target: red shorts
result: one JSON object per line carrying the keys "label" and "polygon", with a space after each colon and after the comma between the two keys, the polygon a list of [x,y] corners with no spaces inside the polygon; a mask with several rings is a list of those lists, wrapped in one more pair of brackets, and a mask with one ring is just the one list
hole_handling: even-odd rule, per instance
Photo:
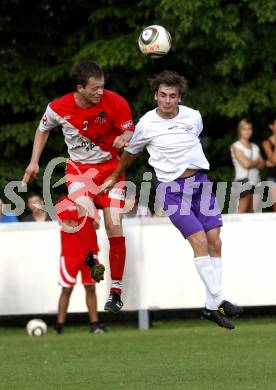
{"label": "red shorts", "polygon": [[123,208],[125,201],[125,176],[123,173],[120,177],[120,181],[116,183],[113,189],[107,193],[100,193],[100,187],[103,183],[113,172],[119,163],[119,159],[117,157],[103,163],[95,164],[83,164],[69,160],[67,161],[65,175],[66,173],[66,183],[68,188],[68,192],[71,196],[74,193],[75,200],[79,196],[88,195],[93,201],[96,207],[101,209],[110,207]]}
{"label": "red shorts", "polygon": [[81,258],[77,257],[61,256],[60,259],[60,275],[59,284],[63,287],[72,287],[76,284],[77,280],[77,275],[79,271],[81,274],[82,284],[86,285],[90,285],[95,283],[91,276],[90,271],[90,266],[85,265],[83,257]]}

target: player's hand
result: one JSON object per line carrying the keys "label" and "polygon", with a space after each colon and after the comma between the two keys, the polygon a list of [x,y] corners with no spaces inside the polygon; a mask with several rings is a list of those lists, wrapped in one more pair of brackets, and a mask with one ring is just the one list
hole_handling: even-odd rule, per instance
{"label": "player's hand", "polygon": [[37,179],[39,171],[39,164],[37,163],[33,163],[31,162],[28,166],[25,171],[25,173],[22,180],[22,186],[26,186],[31,180]]}
{"label": "player's hand", "polygon": [[110,191],[114,186],[118,180],[116,176],[112,175],[108,177],[101,186],[101,193],[106,193]]}
{"label": "player's hand", "polygon": [[118,136],[115,138],[112,146],[117,148],[120,149],[123,147],[128,146],[129,142],[133,135],[133,132],[131,131],[125,131],[122,135]]}

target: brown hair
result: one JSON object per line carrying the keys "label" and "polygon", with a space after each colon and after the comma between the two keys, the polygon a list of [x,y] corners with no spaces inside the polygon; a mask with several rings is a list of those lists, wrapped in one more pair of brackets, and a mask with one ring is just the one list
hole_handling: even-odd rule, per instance
{"label": "brown hair", "polygon": [[90,77],[94,77],[95,79],[99,79],[103,77],[104,73],[100,66],[95,63],[94,61],[88,60],[82,60],[74,65],[72,68],[71,73],[71,78],[74,88],[78,85],[82,85],[84,87],[86,86]]}
{"label": "brown hair", "polygon": [[177,88],[179,92],[180,96],[181,95],[187,91],[187,81],[184,77],[173,71],[165,70],[158,74],[153,77],[155,78],[149,79],[150,85],[153,91],[153,92],[157,92],[161,84],[163,84],[169,86],[173,86]]}

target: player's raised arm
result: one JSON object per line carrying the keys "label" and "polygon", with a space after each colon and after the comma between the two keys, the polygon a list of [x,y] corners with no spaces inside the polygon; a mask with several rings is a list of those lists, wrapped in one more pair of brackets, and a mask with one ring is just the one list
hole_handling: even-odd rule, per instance
{"label": "player's raised arm", "polygon": [[102,185],[101,193],[106,193],[111,190],[114,186],[119,180],[121,173],[122,173],[135,161],[138,156],[138,154],[132,154],[126,151],[124,151],[122,155],[119,163],[117,167],[114,171],[112,175],[107,178]]}
{"label": "player's raised arm", "polygon": [[27,185],[30,180],[36,179],[39,172],[39,162],[41,154],[47,142],[49,135],[49,131],[40,131],[38,127],[35,134],[35,135],[32,154],[31,160],[25,171],[24,178],[23,176],[22,182],[22,186],[23,186]]}

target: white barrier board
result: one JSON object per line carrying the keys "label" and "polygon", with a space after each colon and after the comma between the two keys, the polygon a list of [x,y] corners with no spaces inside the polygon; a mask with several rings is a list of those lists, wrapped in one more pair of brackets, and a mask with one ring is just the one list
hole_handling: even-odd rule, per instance
{"label": "white barrier board", "polygon": [[[124,281],[124,310],[135,310],[156,307],[163,309],[199,308],[204,306],[204,288],[194,267],[192,250],[187,242],[167,218],[126,218],[123,223],[127,246],[127,258]],[[0,272],[0,315],[48,313],[57,312],[57,303],[60,292],[58,282],[60,243],[58,222],[30,223],[18,223],[0,224],[0,245],[1,249]],[[224,272],[223,281],[226,297],[243,306],[276,305],[276,260],[275,262],[276,213],[259,213],[261,214],[223,215],[224,224],[222,231]],[[108,242],[103,226],[98,231],[98,237],[101,250],[99,258],[107,267],[106,280],[97,285],[98,310],[102,311],[109,291]],[[86,312],[84,288],[78,283],[72,295],[69,312]]]}

